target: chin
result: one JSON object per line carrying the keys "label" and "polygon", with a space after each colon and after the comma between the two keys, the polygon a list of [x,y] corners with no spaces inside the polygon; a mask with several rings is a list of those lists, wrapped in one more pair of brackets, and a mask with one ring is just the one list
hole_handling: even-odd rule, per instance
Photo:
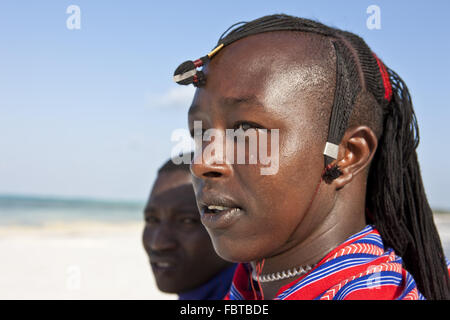
{"label": "chin", "polygon": [[254,246],[243,240],[241,241],[239,240],[226,238],[222,236],[212,240],[216,253],[223,259],[230,262],[235,263],[245,263],[261,259],[264,255],[259,254],[258,251],[254,250]]}
{"label": "chin", "polygon": [[185,289],[185,287],[182,283],[181,287],[179,282],[168,279],[159,279],[155,277],[155,281],[157,286],[160,291],[165,293],[172,294],[178,294],[184,290]]}
{"label": "chin", "polygon": [[162,292],[164,293],[171,294],[179,294],[180,290],[178,288],[170,286],[161,285],[157,284],[158,289]]}

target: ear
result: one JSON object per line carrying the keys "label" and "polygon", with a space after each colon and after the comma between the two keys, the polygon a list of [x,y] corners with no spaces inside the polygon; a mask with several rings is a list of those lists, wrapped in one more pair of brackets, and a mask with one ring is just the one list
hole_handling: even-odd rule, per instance
{"label": "ear", "polygon": [[353,180],[355,176],[362,173],[367,168],[368,168],[377,148],[378,141],[374,132],[368,126],[357,126],[347,130],[339,146],[339,151],[338,158],[336,163],[342,173],[339,177],[334,180],[333,183],[338,191],[340,189]]}

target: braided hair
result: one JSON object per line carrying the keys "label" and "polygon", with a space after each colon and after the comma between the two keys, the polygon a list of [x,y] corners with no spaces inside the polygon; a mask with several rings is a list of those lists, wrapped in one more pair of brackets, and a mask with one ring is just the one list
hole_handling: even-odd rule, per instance
{"label": "braided hair", "polygon": [[278,31],[295,31],[313,33],[329,38],[333,45],[336,58],[336,87],[328,130],[327,144],[324,153],[324,180],[329,183],[341,174],[339,167],[331,163],[337,158],[337,147],[349,125],[357,121],[362,110],[353,110],[356,101],[361,98],[372,103],[365,103],[365,107],[373,117],[370,121],[378,139],[378,146],[369,168],[366,195],[366,220],[378,229],[386,246],[394,249],[402,258],[405,267],[413,276],[421,293],[428,299],[450,299],[450,281],[447,267],[438,232],[433,220],[433,214],[425,193],[416,152],[419,141],[419,131],[409,92],[403,80],[383,63],[359,36],[310,20],[281,14],[267,16],[248,22],[241,22],[233,25],[222,34],[215,49],[205,56],[195,61],[186,61],[177,68],[173,79],[181,85],[193,84],[198,87],[205,83],[206,78],[202,71],[197,69],[208,62],[219,50],[231,43],[248,36],[265,32]]}

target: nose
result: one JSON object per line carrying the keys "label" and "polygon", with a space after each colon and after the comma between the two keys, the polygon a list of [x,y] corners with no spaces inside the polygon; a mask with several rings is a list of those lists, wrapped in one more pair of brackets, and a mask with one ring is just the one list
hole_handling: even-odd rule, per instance
{"label": "nose", "polygon": [[144,246],[148,252],[161,252],[174,250],[178,247],[178,243],[176,239],[175,233],[172,227],[165,223],[155,227],[150,228],[147,225],[144,229],[143,236],[143,242]]}
{"label": "nose", "polygon": [[232,173],[232,167],[230,161],[228,160],[224,134],[219,133],[219,130],[214,130],[214,140],[208,144],[202,142],[202,147],[196,146],[190,169],[192,174],[196,177],[204,180],[209,179],[221,179],[229,177]]}

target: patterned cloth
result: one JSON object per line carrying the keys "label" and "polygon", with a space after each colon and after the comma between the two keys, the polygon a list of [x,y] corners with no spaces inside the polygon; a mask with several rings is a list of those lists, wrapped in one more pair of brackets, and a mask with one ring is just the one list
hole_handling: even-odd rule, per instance
{"label": "patterned cloth", "polygon": [[[352,236],[328,254],[307,274],[282,287],[276,295],[275,300],[314,300],[372,299],[395,300],[421,300],[425,297],[419,292],[412,276],[402,267],[402,259],[396,255],[392,249],[384,247],[380,234],[373,226],[368,225],[363,230]],[[253,300],[254,296],[251,285],[251,268],[249,264],[239,264],[236,270],[231,288],[225,299],[236,300]],[[259,286],[254,282],[255,290]]]}

